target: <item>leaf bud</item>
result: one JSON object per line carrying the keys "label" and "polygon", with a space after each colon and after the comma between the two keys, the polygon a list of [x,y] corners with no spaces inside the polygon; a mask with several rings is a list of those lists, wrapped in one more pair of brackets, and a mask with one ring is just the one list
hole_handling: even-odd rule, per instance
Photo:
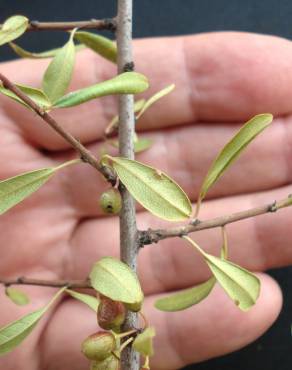
{"label": "leaf bud", "polygon": [[122,201],[121,196],[118,190],[113,188],[102,193],[100,197],[100,206],[103,211],[108,214],[116,214],[120,212],[122,205]]}
{"label": "leaf bud", "polygon": [[126,308],[122,302],[114,301],[107,297],[100,295],[100,303],[98,307],[97,318],[99,326],[103,329],[108,330],[114,330],[114,331],[118,330],[120,326],[124,323],[126,314]]}
{"label": "leaf bud", "polygon": [[120,361],[113,355],[111,355],[111,356],[102,361],[95,361],[91,363],[91,365],[90,370],[119,370],[120,368]]}
{"label": "leaf bud", "polygon": [[111,355],[112,351],[114,351],[116,347],[116,341],[114,335],[109,332],[101,331],[97,333],[90,336],[82,342],[82,351],[85,356],[90,360],[101,361],[105,359]]}

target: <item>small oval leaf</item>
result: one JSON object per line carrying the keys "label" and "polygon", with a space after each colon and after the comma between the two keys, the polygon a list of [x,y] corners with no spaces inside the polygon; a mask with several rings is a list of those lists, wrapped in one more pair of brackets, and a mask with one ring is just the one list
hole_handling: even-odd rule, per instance
{"label": "small oval leaf", "polygon": [[94,289],[105,296],[113,300],[137,306],[137,311],[141,307],[144,297],[139,281],[136,274],[124,263],[117,259],[110,257],[104,257],[96,263],[91,271],[90,276],[91,284]]}
{"label": "small oval leaf", "polygon": [[167,95],[174,90],[175,86],[174,84],[171,84],[153,95],[153,96],[148,99],[139,113],[136,117],[137,120],[144,114],[146,110],[147,110],[156,102],[162,98]]}
{"label": "small oval leaf", "polygon": [[215,277],[218,282],[228,295],[235,303],[241,310],[246,311],[250,309],[256,302],[259,296],[260,290],[260,280],[253,274],[247,270],[229,261],[223,260],[214,256],[205,253],[204,257],[210,269],[213,273]]}
{"label": "small oval leaf", "polygon": [[218,180],[225,171],[231,165],[250,142],[266,128],[267,128],[272,121],[274,117],[270,114],[260,114],[255,116],[246,123],[225,146],[212,164],[204,180],[200,191],[198,203],[199,204],[205,196],[208,191],[213,184]]}
{"label": "small oval leaf", "polygon": [[217,280],[213,277],[200,284],[190,288],[179,291],[176,293],[171,294],[156,301],[155,303],[155,307],[162,311],[173,312],[183,310],[197,304],[207,297],[211,292]]}
{"label": "small oval leaf", "polygon": [[149,87],[147,78],[143,75],[135,72],[125,72],[109,80],[75,91],[71,92],[55,102],[54,106],[60,108],[64,108],[78,105],[96,98],[108,95],[123,94],[135,94],[140,93],[144,91]]}
{"label": "small oval leaf", "polygon": [[141,354],[146,357],[151,357],[154,355],[153,344],[153,339],[156,334],[155,331],[154,327],[147,327],[142,333],[138,334],[134,341],[132,346],[135,350]]}
{"label": "small oval leaf", "polygon": [[6,353],[10,352],[16,347],[30,334],[44,314],[45,314],[58,297],[62,294],[65,289],[66,288],[62,288],[45,307],[37,310],[25,316],[20,319],[15,321],[0,329],[0,356]]}
{"label": "small oval leaf", "polygon": [[51,178],[51,177],[56,171],[73,164],[80,163],[81,159],[75,159],[64,163],[56,167],[40,169],[24,173],[2,181],[0,181],[0,215],[4,213],[11,208],[26,198],[37,190]]}
{"label": "small oval leaf", "polygon": [[2,45],[20,37],[26,30],[29,24],[29,20],[25,17],[20,15],[16,15],[9,18],[4,22],[0,30],[0,45]]}
{"label": "small oval leaf", "polygon": [[143,207],[156,216],[169,221],[179,221],[184,220],[190,217],[192,212],[192,208],[190,200],[180,186],[168,176],[162,172],[156,169],[136,161],[118,157],[114,157],[104,156],[111,159],[113,163],[113,166],[118,176],[121,181],[132,195]]}
{"label": "small oval leaf", "polygon": [[188,241],[191,245],[195,247],[204,258],[207,264],[217,281],[228,295],[242,311],[248,311],[256,302],[260,293],[260,280],[253,274],[247,270],[229,261],[227,261],[221,257],[219,258],[206,253],[200,248],[198,244],[194,242],[191,238],[184,236],[183,238]]}
{"label": "small oval leaf", "polygon": [[[10,46],[17,55],[23,58],[34,59],[41,59],[52,58],[56,56],[56,54],[63,48],[55,48],[47,51],[41,52],[31,52],[24,49],[18,45],[12,42],[9,43]],[[75,48],[75,52],[77,52],[85,48],[85,46],[83,45],[76,45]]]}
{"label": "small oval leaf", "polygon": [[8,179],[7,179],[0,182],[0,214],[4,213],[40,188],[42,185],[48,181],[55,171],[55,168],[45,168],[25,173]]}
{"label": "small oval leaf", "polygon": [[[42,90],[41,90],[28,86],[16,84],[17,87],[25,94],[30,98],[38,105],[45,110],[49,109],[51,105],[51,103],[49,99]],[[1,86],[0,87],[0,93],[1,93],[20,103],[26,107],[30,109],[31,109],[26,103],[22,101],[19,97],[9,90]]]}
{"label": "small oval leaf", "polygon": [[85,304],[89,307],[94,311],[97,312],[98,307],[100,302],[96,297],[86,294],[77,292],[69,289],[66,290],[66,291],[69,295],[77,300],[78,300]]}
{"label": "small oval leaf", "polygon": [[43,90],[50,100],[53,103],[63,96],[68,88],[72,77],[75,60],[75,48],[73,40],[74,31],[73,31],[68,42],[58,51],[53,59],[49,65],[45,73],[43,78],[42,85]]}
{"label": "small oval leaf", "polygon": [[26,305],[31,302],[30,301],[30,300],[26,293],[16,288],[12,287],[8,287],[5,289],[5,293],[10,300],[17,305],[22,306]]}
{"label": "small oval leaf", "polygon": [[77,31],[74,36],[74,38],[95,52],[102,56],[108,60],[113,62],[116,63],[117,59],[117,48],[115,42],[105,37],[95,34],[88,32],[81,31]]}

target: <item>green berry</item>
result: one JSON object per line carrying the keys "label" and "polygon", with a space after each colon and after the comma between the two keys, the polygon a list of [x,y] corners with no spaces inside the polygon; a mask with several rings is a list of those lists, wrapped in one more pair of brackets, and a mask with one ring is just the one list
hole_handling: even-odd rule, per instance
{"label": "green berry", "polygon": [[112,333],[103,331],[97,333],[90,336],[82,342],[82,351],[85,356],[90,360],[101,361],[112,355],[110,354],[114,351],[116,347],[116,342],[115,338]]}
{"label": "green berry", "polygon": [[122,205],[121,195],[117,189],[112,188],[102,193],[100,197],[100,206],[103,211],[108,214],[116,214],[120,212]]}
{"label": "green berry", "polygon": [[91,365],[90,370],[119,370],[120,368],[120,361],[113,355],[109,357],[102,361],[95,361],[91,363]]}

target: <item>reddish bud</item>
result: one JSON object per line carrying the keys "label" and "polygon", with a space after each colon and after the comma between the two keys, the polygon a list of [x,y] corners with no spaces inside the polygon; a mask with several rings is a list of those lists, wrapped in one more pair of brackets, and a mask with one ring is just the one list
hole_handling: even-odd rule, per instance
{"label": "reddish bud", "polygon": [[112,333],[103,331],[97,333],[90,336],[82,342],[82,351],[85,356],[90,360],[98,361],[102,361],[111,355],[112,351],[114,351],[116,347],[116,342],[115,338]]}
{"label": "reddish bud", "polygon": [[98,323],[100,327],[106,330],[115,330],[119,328],[123,323],[125,319],[126,311],[124,304],[122,302],[114,301],[107,297],[101,296],[101,300],[98,308],[97,317]]}

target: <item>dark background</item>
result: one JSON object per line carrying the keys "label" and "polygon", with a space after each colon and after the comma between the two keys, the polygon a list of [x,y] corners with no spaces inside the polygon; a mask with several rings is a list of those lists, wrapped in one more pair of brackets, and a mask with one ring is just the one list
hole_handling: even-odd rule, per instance
{"label": "dark background", "polygon": [[[277,35],[292,39],[292,0],[275,1],[271,0],[260,1],[221,0],[143,0],[134,0],[134,37],[140,37],[185,34],[219,30],[237,30]],[[276,324],[262,337],[254,343],[246,348],[233,354],[199,364],[190,366],[186,369],[203,370],[263,370],[292,370],[292,341],[290,330],[292,315],[292,270],[287,268],[271,272],[281,286],[284,294],[284,305],[283,310]],[[0,0],[0,15],[1,21],[14,14],[23,14],[33,20],[45,21],[80,20],[94,18],[110,17],[115,15],[116,0],[73,0],[69,1],[53,0],[46,1],[36,0]],[[49,33],[42,32],[37,34],[31,34],[21,40],[20,45],[32,51],[42,51],[44,44],[47,48],[59,46],[66,39],[63,33],[56,33],[53,38]],[[0,61],[15,58],[14,54],[6,47],[0,47]],[[200,351],[198,347],[193,351]]]}

